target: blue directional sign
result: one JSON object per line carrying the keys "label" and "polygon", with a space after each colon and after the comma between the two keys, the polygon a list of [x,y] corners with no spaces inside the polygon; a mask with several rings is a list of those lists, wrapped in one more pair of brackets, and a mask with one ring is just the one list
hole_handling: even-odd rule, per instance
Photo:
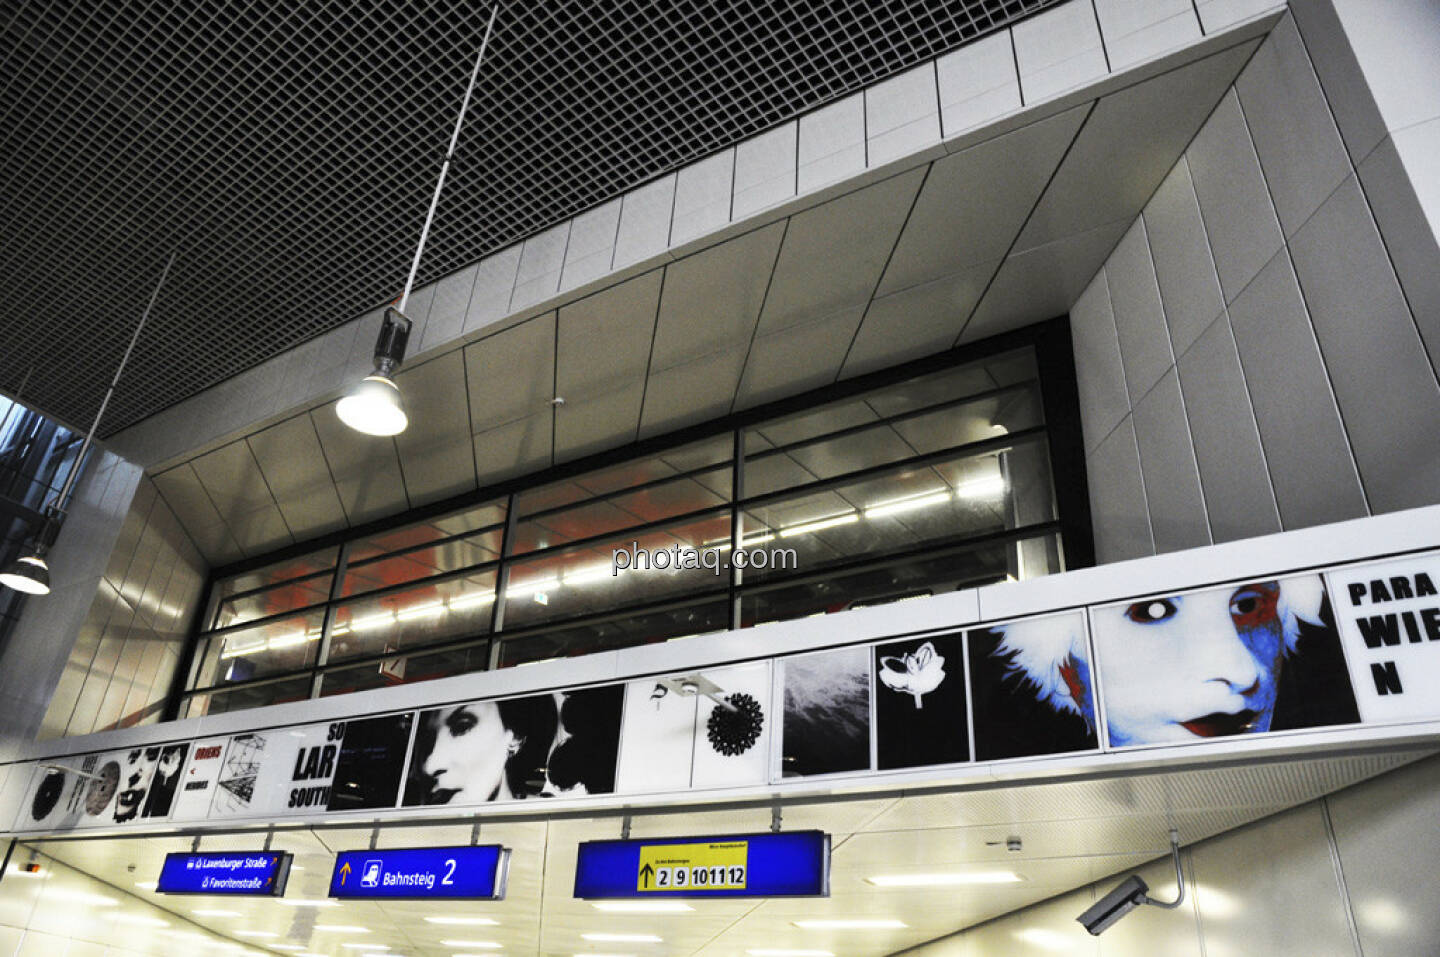
{"label": "blue directional sign", "polygon": [[243,896],[283,896],[288,879],[292,855],[286,852],[255,851],[249,852],[199,853],[168,853],[156,886],[157,892],[167,894],[238,895]]}
{"label": "blue directional sign", "polygon": [[817,830],[716,837],[698,837],[588,842],[579,845],[574,897],[588,899],[686,897],[778,897],[829,896],[830,836]]}
{"label": "blue directional sign", "polygon": [[349,899],[504,899],[510,850],[497,845],[350,851],[338,853],[329,892],[329,897]]}

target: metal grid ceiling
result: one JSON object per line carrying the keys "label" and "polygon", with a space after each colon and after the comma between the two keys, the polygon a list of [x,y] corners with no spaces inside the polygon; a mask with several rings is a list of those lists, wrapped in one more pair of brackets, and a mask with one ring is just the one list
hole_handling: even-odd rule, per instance
{"label": "metal grid ceiling", "polygon": [[[490,6],[449,0],[290,4],[209,0],[180,4],[96,0],[75,4],[8,0],[0,9],[0,299],[6,347],[0,355],[0,388],[12,393],[33,362],[26,400],[73,425],[87,426],[169,251],[179,249],[176,267],[101,428],[109,435],[398,295]],[[1058,0],[679,0],[675,2],[508,2],[502,7],[418,281],[429,282],[651,178],[1053,4]]]}

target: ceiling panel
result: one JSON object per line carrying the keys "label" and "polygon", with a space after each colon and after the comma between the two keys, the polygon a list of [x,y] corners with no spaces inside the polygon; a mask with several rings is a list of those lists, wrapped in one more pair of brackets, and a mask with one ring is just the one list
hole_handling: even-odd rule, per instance
{"label": "ceiling panel", "polygon": [[975,341],[1032,323],[1065,314],[1088,285],[1131,224],[1131,220],[1123,220],[1013,255],[1005,262],[970,320],[958,337],[957,343]]}
{"label": "ceiling panel", "polygon": [[345,426],[339,419],[333,402],[311,412],[310,416],[335,484],[337,493],[350,524],[354,525],[404,510],[407,504],[395,443],[391,439],[364,435]]}
{"label": "ceiling panel", "polygon": [[245,440],[241,439],[192,460],[192,465],[208,496],[222,516],[227,517],[269,505],[274,505],[274,499],[267,483]]}
{"label": "ceiling panel", "polygon": [[975,307],[999,265],[997,260],[966,268],[952,275],[874,300],[866,313],[842,372],[846,377],[872,371],[949,348]]}
{"label": "ceiling panel", "polygon": [[858,190],[790,217],[756,332],[757,336],[820,320],[868,301],[926,175],[923,166]]}
{"label": "ceiling panel", "polygon": [[556,313],[551,312],[465,346],[466,380],[470,411],[471,428],[477,433],[536,414],[548,408],[555,395],[554,378]]}
{"label": "ceiling panel", "polygon": [[652,371],[647,381],[639,433],[640,439],[726,415],[733,404],[746,358],[746,350],[741,348],[712,354],[658,371]]}
{"label": "ceiling panel", "polygon": [[314,537],[345,526],[345,516],[310,416],[302,414],[250,436],[247,440],[288,527],[297,538]]}
{"label": "ceiling panel", "polygon": [[1101,98],[1015,246],[1019,252],[1120,219],[1135,218],[1258,46],[1256,39]]}
{"label": "ceiling panel", "polygon": [[636,439],[646,381],[632,377],[630,384],[612,392],[572,402],[568,401],[555,411],[555,461],[560,462],[621,445]]}
{"label": "ceiling panel", "polygon": [[863,303],[815,322],[786,327],[775,333],[756,337],[751,347],[736,403],[736,408],[745,408],[832,383],[836,378],[864,311]]}
{"label": "ceiling panel", "polygon": [[1085,104],[935,161],[876,292],[877,297],[956,273],[961,269],[1001,258],[1009,249],[1087,115],[1091,104]]}
{"label": "ceiling panel", "polygon": [[241,557],[240,550],[189,462],[176,467],[155,475],[153,480],[159,492],[206,559],[212,565]]}
{"label": "ceiling panel", "polygon": [[474,466],[479,484],[483,486],[550,466],[553,462],[553,445],[554,411],[548,407],[544,411],[476,434],[474,438]]}
{"label": "ceiling panel", "polygon": [[400,373],[396,381],[402,392],[410,424],[395,440],[408,498],[412,506],[437,500],[476,488],[468,405],[464,400],[467,393],[465,361],[462,351],[454,351]]}
{"label": "ceiling panel", "polygon": [[782,221],[713,246],[667,266],[650,367],[655,372],[716,352],[727,351],[749,343],[785,228]]}
{"label": "ceiling panel", "polygon": [[653,339],[663,271],[655,270],[616,285],[559,309],[555,365],[555,392],[569,401],[611,392],[632,384],[643,382]]}

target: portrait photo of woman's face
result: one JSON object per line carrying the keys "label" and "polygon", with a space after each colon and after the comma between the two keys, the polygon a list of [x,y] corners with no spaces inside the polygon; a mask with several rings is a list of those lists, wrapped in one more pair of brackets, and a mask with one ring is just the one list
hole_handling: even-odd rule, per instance
{"label": "portrait photo of woman's face", "polygon": [[506,780],[505,769],[516,744],[516,734],[503,724],[497,704],[489,700],[442,708],[425,716],[433,725],[434,743],[419,768],[431,781],[427,803],[478,803],[513,798]]}
{"label": "portrait photo of woman's face", "polygon": [[1286,629],[1280,609],[1281,585],[1275,581],[1246,583],[1234,588],[1148,599],[1094,610],[1092,620],[1111,744],[1115,746],[1177,742],[1270,730],[1286,648]]}

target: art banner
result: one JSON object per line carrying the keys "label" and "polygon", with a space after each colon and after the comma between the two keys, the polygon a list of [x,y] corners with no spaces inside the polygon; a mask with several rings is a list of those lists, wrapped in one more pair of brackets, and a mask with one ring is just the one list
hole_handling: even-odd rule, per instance
{"label": "art banner", "polygon": [[1368,723],[1434,718],[1440,709],[1434,693],[1440,681],[1440,553],[1432,552],[1396,560],[1346,568],[1326,574],[1361,717]]}
{"label": "art banner", "polygon": [[968,632],[976,759],[988,761],[1095,750],[1098,746],[1090,654],[1083,612],[1029,618]]}
{"label": "art banner", "polygon": [[629,793],[762,784],[767,781],[769,744],[774,724],[771,714],[771,665],[767,662],[705,670],[704,677],[721,689],[717,693],[730,707],[721,706],[703,695],[685,695],[660,679],[643,679],[625,684],[625,710],[616,791]]}
{"label": "art banner", "polygon": [[884,643],[873,646],[875,676],[875,704],[877,769],[886,770],[948,764],[970,760],[965,684],[964,645],[961,633],[957,633]]}
{"label": "art banner", "polygon": [[1090,609],[1090,618],[1110,747],[1189,743],[1228,736],[1357,723],[1359,715],[1346,664],[1320,575],[1306,575],[1154,596]]}
{"label": "art banner", "polygon": [[479,700],[423,711],[420,717],[405,783],[403,805],[470,805],[553,796],[609,793],[614,790],[624,692],[623,685],[614,685],[498,700]]}
{"label": "art banner", "polygon": [[165,820],[170,814],[189,745],[182,743],[74,757],[37,766],[24,804],[14,826],[18,829],[64,829],[122,824],[144,819]]}
{"label": "art banner", "polygon": [[783,702],[779,776],[789,778],[870,770],[871,653],[868,646],[856,646],[780,659],[778,666]]}

